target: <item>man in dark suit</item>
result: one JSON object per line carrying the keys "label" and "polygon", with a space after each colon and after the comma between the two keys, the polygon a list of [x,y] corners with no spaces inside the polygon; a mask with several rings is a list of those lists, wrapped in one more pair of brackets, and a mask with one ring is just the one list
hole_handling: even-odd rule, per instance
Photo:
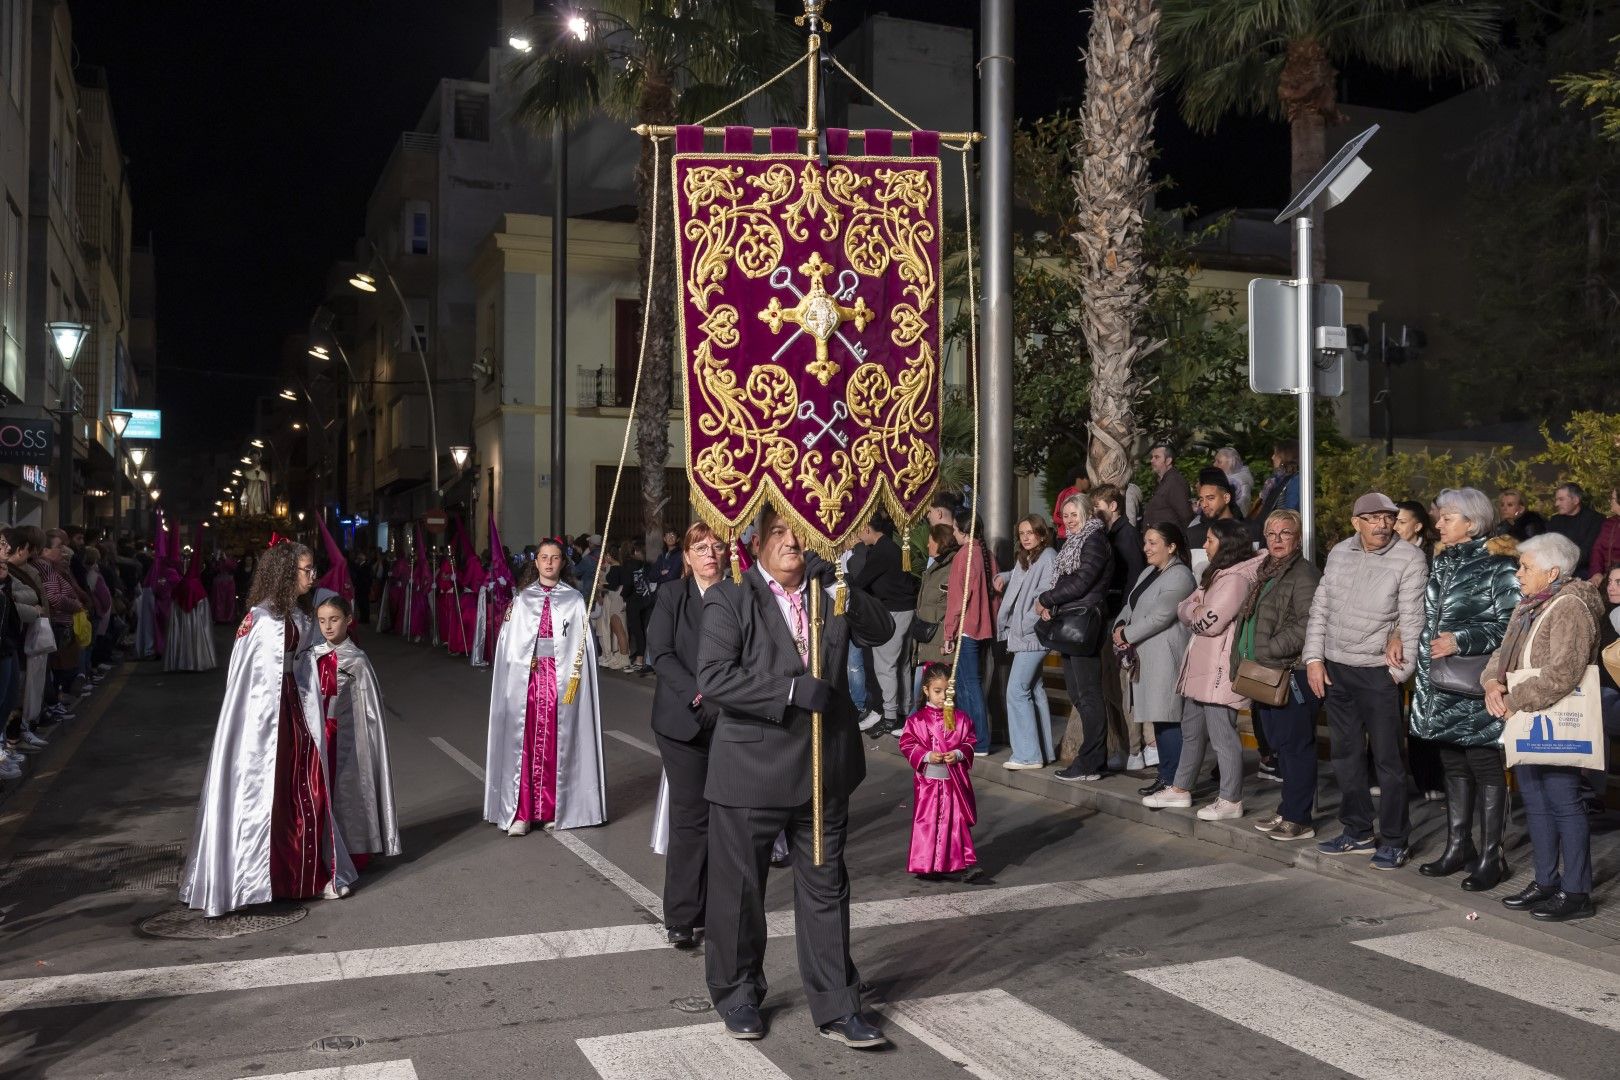
{"label": "man in dark suit", "polygon": [[[862,1049],[884,1045],[887,1038],[862,1015],[857,973],[849,954],[849,884],[843,856],[850,796],[866,774],[855,710],[845,683],[848,648],[882,644],[893,633],[893,621],[874,596],[847,588],[847,615],[834,615],[834,567],[808,557],[788,522],[768,510],[760,517],[758,562],[738,584],[723,580],[705,594],[697,689],[719,713],[710,749],[705,795],[710,803],[708,892],[706,919],[706,976],[713,1002],[733,1038],[758,1039],[766,1032],[758,1007],[767,992],[763,963],[767,934],[763,894],[773,839],[785,829],[793,852],[797,957],[813,1021],[823,1035]],[[812,865],[812,711],[823,713],[824,862]],[[820,678],[810,675],[810,588],[821,588]]]}
{"label": "man in dark suit", "polygon": [[664,919],[668,941],[679,949],[696,946],[696,929],[705,925],[709,805],[704,795],[711,737],[717,711],[697,690],[698,653],[701,642],[704,595],[720,581],[725,563],[725,546],[705,523],[690,526],[676,552],[685,570],[659,588],[647,633],[648,660],[658,674],[651,720],[669,786],[669,831],[663,897]]}

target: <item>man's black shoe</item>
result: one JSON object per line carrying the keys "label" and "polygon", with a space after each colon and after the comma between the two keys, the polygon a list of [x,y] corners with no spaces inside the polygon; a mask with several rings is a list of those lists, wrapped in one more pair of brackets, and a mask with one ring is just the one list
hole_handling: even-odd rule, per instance
{"label": "man's black shoe", "polygon": [[728,1035],[736,1039],[755,1040],[763,1038],[766,1032],[764,1023],[757,1006],[745,1004],[733,1007],[725,1016],[724,1021]]}
{"label": "man's black shoe", "polygon": [[1532,917],[1540,921],[1555,922],[1591,917],[1595,914],[1595,908],[1588,894],[1559,892],[1530,909]]}
{"label": "man's black shoe", "polygon": [[884,719],[865,732],[866,737],[875,741],[882,739],[885,735],[890,735],[901,728],[901,724],[890,720]]}
{"label": "man's black shoe", "polygon": [[1556,895],[1558,890],[1533,881],[1517,894],[1502,898],[1501,903],[1506,907],[1512,910],[1526,910]]}
{"label": "man's black shoe", "polygon": [[1165,789],[1168,785],[1156,778],[1153,782],[1138,789],[1138,794],[1145,797],[1155,794]]}
{"label": "man's black shoe", "polygon": [[696,946],[696,936],[694,931],[691,927],[672,926],[667,928],[667,939],[670,944],[679,949],[689,949]]}
{"label": "man's black shoe", "polygon": [[819,1032],[822,1036],[842,1042],[847,1046],[855,1048],[873,1048],[888,1045],[889,1041],[881,1031],[866,1021],[858,1012],[841,1018],[818,1028]]}

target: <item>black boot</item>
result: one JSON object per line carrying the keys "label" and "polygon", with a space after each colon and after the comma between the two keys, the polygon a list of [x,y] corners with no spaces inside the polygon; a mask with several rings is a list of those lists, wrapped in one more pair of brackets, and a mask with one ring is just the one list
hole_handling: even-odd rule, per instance
{"label": "black boot", "polygon": [[1489,891],[1508,878],[1510,873],[1504,852],[1504,837],[1508,806],[1508,793],[1505,784],[1483,786],[1479,792],[1481,824],[1480,859],[1462,883],[1462,890],[1473,892]]}
{"label": "black boot", "polygon": [[1472,865],[1478,856],[1471,835],[1476,789],[1475,780],[1470,776],[1446,776],[1445,781],[1448,828],[1445,849],[1437,860],[1419,865],[1419,871],[1423,876],[1446,877]]}

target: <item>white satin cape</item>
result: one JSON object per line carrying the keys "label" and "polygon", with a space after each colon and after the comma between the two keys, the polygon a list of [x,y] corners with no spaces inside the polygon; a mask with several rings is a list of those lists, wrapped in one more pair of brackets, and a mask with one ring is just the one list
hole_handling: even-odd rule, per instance
{"label": "white satin cape", "polygon": [[315,661],[334,651],[338,654],[338,693],[329,706],[336,719],[335,773],[331,787],[332,807],[347,851],[395,856],[401,852],[382,702],[378,680],[367,655],[349,639],[336,647],[323,640],[311,652]]}
{"label": "white satin cape", "polygon": [[[553,639],[556,643],[557,725],[556,827],[571,828],[599,825],[606,821],[605,786],[594,644],[587,623],[584,598],[572,587],[561,583],[551,590]],[[530,663],[535,651],[545,589],[537,582],[516,593],[503,621],[494,657],[486,763],[485,820],[507,829],[515,819],[522,762]],[[586,647],[580,685],[574,704],[562,703],[580,643]]]}
{"label": "white satin cape", "polygon": [[155,599],[151,587],[143,584],[138,593],[136,608],[136,657],[143,659],[150,658],[155,654],[156,644]]}
{"label": "white satin cape", "polygon": [[205,597],[189,613],[182,611],[178,602],[172,603],[163,658],[165,671],[210,671],[218,667],[213,635],[213,619],[210,599]]}
{"label": "white satin cape", "polygon": [[[273,899],[270,875],[270,832],[274,804],[282,674],[286,659],[283,621],[262,604],[251,611],[247,632],[236,638],[230,660],[226,686],[179,890],[181,901],[211,917]],[[299,610],[291,615],[299,629],[299,642],[293,660],[306,726],[320,750],[321,768],[325,774],[324,726],[317,682],[311,656],[313,621]],[[334,820],[334,879],[338,885],[350,885],[357,876]],[[332,807],[330,778],[326,780],[328,811]]]}

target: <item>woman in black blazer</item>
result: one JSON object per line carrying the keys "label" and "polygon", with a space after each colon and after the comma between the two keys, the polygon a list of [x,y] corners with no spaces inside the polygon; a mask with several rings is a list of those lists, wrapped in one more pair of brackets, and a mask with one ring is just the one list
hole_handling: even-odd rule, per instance
{"label": "woman in black blazer", "polygon": [[669,841],[665,859],[664,916],[668,941],[680,949],[696,945],[695,929],[704,925],[709,805],[704,796],[710,739],[716,716],[697,691],[696,669],[702,633],[703,593],[720,581],[725,569],[726,547],[705,523],[692,524],[682,539],[683,578],[659,588],[647,632],[647,658],[657,675],[651,722],[669,784]]}

